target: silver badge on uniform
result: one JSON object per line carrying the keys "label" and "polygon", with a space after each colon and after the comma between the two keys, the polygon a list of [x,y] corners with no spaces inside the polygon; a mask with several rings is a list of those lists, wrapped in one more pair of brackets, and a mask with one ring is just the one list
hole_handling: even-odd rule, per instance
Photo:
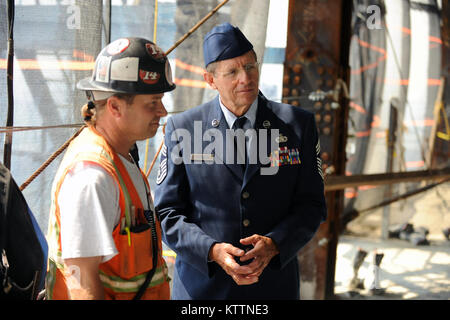
{"label": "silver badge on uniform", "polygon": [[213,120],[212,121],[212,126],[214,127],[218,127],[220,123],[219,120],[215,119]]}
{"label": "silver badge on uniform", "polygon": [[263,122],[263,127],[266,129],[270,128],[271,124],[270,121],[266,120]]}
{"label": "silver badge on uniform", "polygon": [[161,156],[160,163],[157,174],[156,183],[159,185],[164,180],[167,175],[167,160],[168,162],[167,155],[167,147],[168,146],[164,145],[161,151]]}

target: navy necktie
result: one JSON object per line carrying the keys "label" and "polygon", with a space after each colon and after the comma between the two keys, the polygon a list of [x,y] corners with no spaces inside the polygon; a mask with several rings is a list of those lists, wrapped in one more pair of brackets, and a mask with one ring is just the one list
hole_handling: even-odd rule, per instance
{"label": "navy necktie", "polygon": [[[234,123],[233,126],[234,130],[240,129],[244,130],[244,133],[245,133],[244,125],[248,119],[244,116],[243,117],[237,118]],[[245,172],[247,163],[246,146],[246,139],[244,134],[244,145],[240,149],[243,150],[243,158],[244,162],[241,166],[244,173]],[[235,144],[235,150],[234,148],[235,154],[236,164],[239,162],[237,162],[239,151],[237,143],[238,141],[236,134],[234,138]]]}

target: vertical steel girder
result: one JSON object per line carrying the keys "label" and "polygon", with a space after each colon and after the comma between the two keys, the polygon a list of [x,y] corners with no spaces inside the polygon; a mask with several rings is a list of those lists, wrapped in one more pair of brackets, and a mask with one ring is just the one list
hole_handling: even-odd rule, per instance
{"label": "vertical steel girder", "polygon": [[[284,68],[283,87],[283,102],[309,110],[315,114],[317,126],[319,131],[322,155],[322,168],[325,175],[345,175],[345,146],[347,133],[348,101],[344,94],[343,86],[349,83],[349,69],[348,62],[350,38],[351,1],[339,0],[291,0],[289,4],[288,29]],[[340,228],[339,217],[343,207],[343,189],[326,193],[328,212],[327,221],[321,225],[315,236],[298,254],[301,272],[301,298],[306,299],[328,299],[334,297],[334,274],[338,236]]]}

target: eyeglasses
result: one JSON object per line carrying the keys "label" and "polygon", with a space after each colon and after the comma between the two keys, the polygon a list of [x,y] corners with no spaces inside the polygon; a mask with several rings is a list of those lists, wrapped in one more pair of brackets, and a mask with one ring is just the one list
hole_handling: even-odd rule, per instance
{"label": "eyeglasses", "polygon": [[227,79],[233,80],[237,78],[239,74],[242,70],[247,74],[250,75],[254,75],[258,70],[259,66],[259,62],[255,62],[253,63],[249,63],[245,64],[242,68],[232,68],[226,71],[222,72],[215,72],[221,75],[223,77]]}

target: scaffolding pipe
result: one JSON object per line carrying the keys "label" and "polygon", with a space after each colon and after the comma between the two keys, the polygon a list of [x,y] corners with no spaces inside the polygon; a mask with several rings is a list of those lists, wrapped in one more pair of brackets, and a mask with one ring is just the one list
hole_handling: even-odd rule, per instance
{"label": "scaffolding pipe", "polygon": [[447,168],[430,170],[403,172],[375,174],[368,174],[348,176],[327,176],[325,179],[325,192],[336,190],[339,190],[349,188],[355,188],[361,186],[365,186],[369,185],[374,186],[399,183],[408,182],[419,182],[429,180],[444,180],[450,178],[450,167],[445,167]]}
{"label": "scaffolding pipe", "polygon": [[[13,73],[14,51],[14,44],[13,33],[14,25],[15,5],[14,0],[8,0],[7,3],[8,27],[7,56],[7,83],[8,105],[6,127],[13,127],[14,111],[13,86]],[[12,139],[12,132],[6,132],[5,137],[4,148],[3,163],[10,171],[11,167]]]}

